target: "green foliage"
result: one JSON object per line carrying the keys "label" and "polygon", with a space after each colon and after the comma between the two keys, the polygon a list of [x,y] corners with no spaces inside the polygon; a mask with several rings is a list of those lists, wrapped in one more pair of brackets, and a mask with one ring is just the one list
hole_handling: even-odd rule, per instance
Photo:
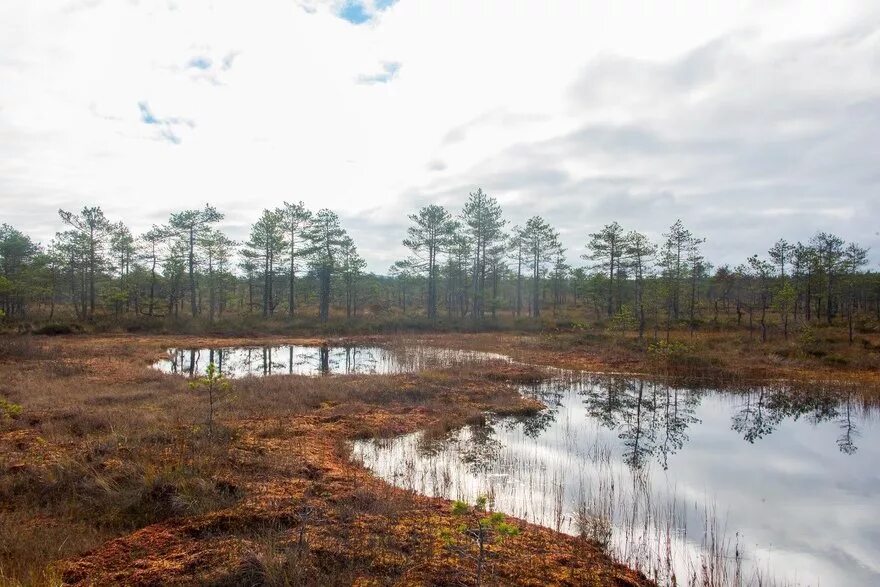
{"label": "green foliage", "polygon": [[665,339],[650,343],[647,349],[648,355],[653,358],[664,361],[668,361],[688,356],[693,353],[693,349],[690,345],[677,341],[666,342]]}
{"label": "green foliage", "polygon": [[[533,290],[531,295],[532,315],[535,319],[540,316],[541,304],[541,280],[547,272],[547,265],[553,262],[557,253],[561,253],[562,249],[559,238],[559,234],[540,215],[529,218],[524,227],[518,231],[515,237],[524,254],[524,258],[532,269],[531,277]],[[560,272],[564,272],[565,268],[560,267]]]}
{"label": "green foliage", "polygon": [[809,325],[804,325],[801,329],[798,339],[798,346],[801,351],[806,354],[815,354],[818,350],[819,342],[816,336],[815,329]]}
{"label": "green foliage", "polygon": [[[224,215],[211,206],[172,213],[166,223],[137,236],[121,222],[111,222],[97,206],[59,214],[67,227],[44,246],[8,224],[0,224],[0,323],[26,331],[48,322],[88,324],[88,330],[158,329],[167,332],[225,333],[290,332],[292,328],[310,329],[313,307],[324,333],[385,332],[413,329],[468,330],[566,328],[567,320],[586,320],[611,332],[658,330],[706,324],[706,309],[713,313],[713,327],[742,326],[747,313],[750,333],[757,318],[766,339],[768,326],[780,323],[787,338],[790,324],[821,320],[830,325],[845,322],[850,332],[871,330],[880,318],[880,273],[866,268],[867,249],[831,234],[818,233],[806,244],[777,240],[766,261],[754,256],[734,270],[722,265],[710,276],[711,264],[702,256],[698,239],[678,220],[666,233],[661,247],[637,231],[627,231],[613,220],[589,237],[588,267],[569,266],[557,231],[538,215],[508,233],[499,201],[476,188],[457,217],[441,205],[428,205],[409,217],[412,222],[402,243],[414,253],[384,275],[372,274],[334,211],[325,209],[313,214],[301,202],[262,212],[242,249],[214,226]],[[278,310],[286,309],[287,323],[270,322]],[[542,320],[543,306],[552,303],[553,321]],[[263,322],[252,320],[252,314],[262,314]],[[519,322],[527,306],[529,319]]]}
{"label": "green foliage", "polygon": [[218,387],[223,384],[228,385],[228,381],[223,374],[219,372],[213,361],[207,366],[205,375],[190,382],[190,388],[195,389],[205,386],[210,387],[215,385]]}
{"label": "green foliage", "polygon": [[213,423],[213,419],[215,404],[226,396],[226,393],[231,389],[231,385],[229,381],[217,368],[212,361],[208,365],[205,375],[190,382],[189,385],[191,389],[196,390],[202,389],[208,392],[209,401],[208,426],[210,435],[214,433]]}
{"label": "green foliage", "polygon": [[[519,528],[505,521],[505,517],[502,513],[488,511],[488,498],[484,496],[478,496],[473,505],[457,500],[453,503],[451,510],[454,515],[462,518],[462,522],[456,527],[456,534],[448,531],[441,532],[441,537],[450,548],[457,548],[464,555],[469,556],[476,561],[477,585],[481,583],[482,571],[486,558],[489,554],[489,548],[490,544],[501,542],[505,539],[519,534]],[[477,547],[477,553],[470,553],[469,545]],[[463,544],[458,541],[461,537],[465,539]]]}
{"label": "green foliage", "polygon": [[473,270],[471,286],[472,317],[481,320],[484,316],[486,295],[485,286],[485,275],[493,251],[504,239],[503,229],[507,222],[502,216],[501,206],[495,198],[488,195],[479,188],[474,192],[470,193],[461,213],[461,236],[465,238],[465,249],[470,248]]}
{"label": "green foliage", "polygon": [[790,281],[785,281],[777,288],[773,297],[774,303],[774,307],[781,312],[786,312],[793,307],[794,303],[797,298],[797,291]]}
{"label": "green foliage", "polygon": [[716,374],[721,364],[720,358],[713,356],[708,356],[691,345],[680,341],[669,341],[661,340],[649,344],[647,348],[648,358],[656,364],[666,369],[674,371],[679,374],[684,374],[696,376],[704,376]]}
{"label": "green foliage", "polygon": [[14,419],[18,418],[21,414],[23,410],[22,406],[9,401],[4,398],[0,397],[0,418],[7,419],[5,418]]}
{"label": "green foliage", "polygon": [[638,323],[632,308],[627,305],[622,305],[612,317],[607,327],[608,332],[613,334],[636,330]]}
{"label": "green foliage", "polygon": [[414,224],[408,228],[407,237],[402,243],[413,252],[414,258],[405,261],[414,269],[426,272],[427,286],[427,293],[426,310],[429,318],[436,319],[437,309],[437,289],[439,258],[439,253],[449,247],[457,226],[450,213],[442,206],[432,204],[419,210],[418,214],[412,214],[408,217]]}
{"label": "green foliage", "polygon": [[619,280],[621,260],[626,242],[626,236],[623,228],[616,221],[606,225],[598,232],[589,234],[590,240],[586,245],[590,253],[582,255],[582,259],[594,261],[593,269],[608,277],[608,314],[612,312],[614,297],[614,280],[616,275]]}
{"label": "green foliage", "polygon": [[468,513],[470,509],[469,503],[459,500],[453,501],[452,513],[456,515],[464,515]]}

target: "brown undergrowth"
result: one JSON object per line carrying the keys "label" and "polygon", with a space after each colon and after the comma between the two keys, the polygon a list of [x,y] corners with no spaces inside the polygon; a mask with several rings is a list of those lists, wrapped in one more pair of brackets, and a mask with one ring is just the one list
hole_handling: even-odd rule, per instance
{"label": "brown undergrowth", "polygon": [[742,384],[781,380],[815,382],[853,383],[870,392],[880,393],[880,334],[861,334],[853,344],[849,344],[845,328],[814,328],[805,335],[793,333],[787,341],[780,337],[762,344],[760,337],[744,332],[673,332],[668,344],[662,332],[656,341],[650,333],[640,340],[633,333],[613,335],[601,332],[564,332],[539,335],[508,333],[445,334],[411,337],[421,343],[444,347],[454,344],[458,348],[502,353],[526,363],[600,372],[640,374],[719,384]]}
{"label": "brown undergrowth", "polygon": [[[416,374],[320,377],[281,376],[237,379],[212,435],[204,428],[205,403],[181,378],[156,372],[148,367],[169,346],[233,345],[251,341],[122,336],[19,339],[0,350],[0,399],[19,408],[0,415],[0,584],[210,584],[214,585],[385,584],[473,584],[474,562],[449,548],[440,535],[459,524],[446,501],[413,495],[376,479],[349,459],[348,441],[359,438],[390,436],[421,429],[447,430],[478,418],[485,410],[509,414],[533,413],[541,407],[521,397],[510,381],[535,381],[541,371],[500,362],[431,369]],[[512,519],[521,533],[491,547],[486,584],[648,585],[643,577],[614,563],[593,544]]]}

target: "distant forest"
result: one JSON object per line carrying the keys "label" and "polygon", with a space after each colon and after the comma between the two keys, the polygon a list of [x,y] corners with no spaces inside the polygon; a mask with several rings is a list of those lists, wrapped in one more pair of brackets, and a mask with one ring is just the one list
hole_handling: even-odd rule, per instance
{"label": "distant forest", "polygon": [[747,327],[767,339],[769,328],[786,337],[794,324],[846,324],[851,332],[867,321],[880,322],[880,274],[867,270],[867,249],[822,231],[805,243],[779,239],[768,252],[747,257],[738,266],[714,266],[700,252],[705,238],[688,230],[680,220],[672,224],[659,243],[614,222],[585,237],[586,251],[579,266],[570,266],[556,230],[538,215],[518,226],[509,226],[496,199],[479,189],[469,194],[458,215],[439,205],[426,206],[408,217],[411,223],[402,241],[412,254],[394,263],[385,276],[365,272],[366,262],[332,210],[309,211],[301,202],[263,211],[251,228],[247,242],[235,242],[216,228],[225,216],[212,206],[172,213],[166,223],[135,236],[123,222],[106,218],[100,207],[86,207],[77,212],[58,210],[66,229],[44,246],[9,224],[0,225],[0,319],[9,323],[68,321],[131,324],[140,322],[226,322],[247,316],[300,323],[408,318],[424,327],[511,321],[523,324],[552,317],[562,322],[597,321],[609,328],[642,334],[680,328]]}

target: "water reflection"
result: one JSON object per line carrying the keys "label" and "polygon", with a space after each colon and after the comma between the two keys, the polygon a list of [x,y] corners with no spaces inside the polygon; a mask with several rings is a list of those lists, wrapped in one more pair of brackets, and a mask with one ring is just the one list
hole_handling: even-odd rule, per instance
{"label": "water reflection", "polygon": [[[704,397],[718,395],[718,391],[711,388],[679,388],[666,383],[630,378],[589,374],[571,374],[521,389],[524,394],[542,401],[549,408],[523,425],[534,436],[553,422],[559,409],[565,409],[563,399],[566,393],[573,391],[581,400],[589,417],[607,429],[616,431],[625,448],[624,459],[631,467],[642,467],[646,457],[656,456],[664,469],[668,468],[668,457],[681,449],[688,440],[687,430],[691,425],[702,423],[695,413]],[[873,409],[871,404],[850,388],[828,386],[798,387],[783,383],[772,385],[726,389],[722,396],[731,402],[731,428],[751,444],[770,434],[786,419],[798,420],[802,418],[811,423],[836,422],[842,432],[836,441],[841,453],[852,454],[859,450],[855,443],[860,436],[858,421]]]}
{"label": "water reflection", "polygon": [[608,542],[611,552],[619,561],[640,568],[661,584],[703,584],[707,575],[711,584],[769,584],[769,576],[802,585],[880,585],[880,532],[874,522],[880,514],[880,431],[876,425],[876,407],[853,390],[816,386],[795,388],[781,384],[729,390],[678,387],[662,382],[559,371],[551,381],[522,388],[523,393],[540,400],[549,407],[534,418],[492,419],[434,439],[419,433],[388,441],[355,443],[353,453],[378,475],[399,486],[430,495],[472,500],[476,495],[487,494],[499,510],[542,525]]}
{"label": "water reflection", "polygon": [[169,359],[158,362],[155,367],[165,372],[193,376],[204,374],[209,363],[214,363],[220,373],[231,377],[252,376],[267,376],[279,374],[315,375],[342,374],[379,374],[400,372],[402,368],[391,351],[378,347],[341,346],[337,347],[286,345],[259,347],[202,349],[169,349]]}
{"label": "water reflection", "polygon": [[189,349],[180,348],[168,350],[168,357],[152,365],[161,371],[191,377],[203,375],[209,363],[214,363],[219,372],[229,377],[256,376],[267,376],[285,374],[307,375],[354,374],[389,374],[411,372],[433,367],[449,367],[459,363],[470,362],[510,360],[498,354],[424,347],[384,348],[386,347],[349,345],[331,346],[281,345],[277,346]]}
{"label": "water reflection", "polygon": [[746,441],[752,443],[772,433],[786,419],[798,420],[802,418],[815,425],[825,422],[836,422],[841,432],[835,441],[841,453],[853,454],[859,449],[854,443],[859,434],[855,413],[859,412],[859,418],[864,417],[864,410],[871,408],[864,404],[857,407],[857,395],[851,390],[834,390],[828,389],[800,390],[777,386],[775,387],[761,387],[736,394],[741,402],[733,417],[732,429],[741,434]]}

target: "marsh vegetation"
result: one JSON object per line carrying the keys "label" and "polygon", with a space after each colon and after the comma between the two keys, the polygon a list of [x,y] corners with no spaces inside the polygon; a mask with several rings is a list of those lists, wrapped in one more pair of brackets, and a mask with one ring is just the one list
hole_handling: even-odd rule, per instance
{"label": "marsh vegetation", "polygon": [[[0,576],[8,584],[195,582],[233,585],[245,581],[282,585],[307,582],[346,584],[357,581],[471,583],[514,583],[632,585],[669,582],[717,585],[788,579],[791,561],[819,576],[861,581],[875,558],[864,511],[871,512],[876,439],[871,371],[825,371],[852,376],[861,386],[826,386],[815,379],[721,389],[719,384],[677,382],[657,374],[686,372],[705,378],[707,358],[672,354],[641,362],[623,345],[601,355],[566,333],[553,335],[451,335],[372,337],[345,340],[217,339],[180,336],[7,336],[0,346],[0,494]],[[462,522],[450,499],[475,504],[485,495],[485,517],[511,536],[488,545],[481,565],[477,541],[454,539]],[[190,389],[221,356],[227,387],[210,402],[204,387]],[[606,370],[641,368],[654,376],[610,376],[553,368],[555,364]],[[831,560],[807,552],[843,543],[847,558]]]}
{"label": "marsh vegetation", "polygon": [[[872,519],[876,516],[878,440],[877,403],[863,399],[856,389],[815,384],[801,387],[783,383],[735,389],[685,388],[662,381],[558,371],[549,381],[520,387],[522,393],[549,406],[532,417],[502,418],[489,414],[482,421],[444,434],[418,432],[397,438],[359,441],[352,446],[355,459],[389,482],[418,493],[466,501],[485,494],[496,510],[599,543],[620,562],[645,573],[660,584],[697,585],[840,584],[873,586],[880,578]],[[838,549],[847,544],[845,557]]]}
{"label": "marsh vegetation", "polygon": [[[520,395],[508,381],[536,380],[536,371],[487,356],[475,361],[473,351],[406,353],[414,371],[373,375],[232,377],[209,422],[209,403],[204,389],[190,389],[191,377],[164,373],[152,366],[170,348],[216,348],[232,346],[229,341],[126,336],[122,337],[6,338],[0,350],[1,395],[11,408],[0,419],[0,575],[4,584],[151,584],[173,582],[220,584],[350,584],[361,580],[388,583],[474,583],[476,570],[464,541],[455,547],[440,536],[455,531],[461,521],[446,501],[423,498],[395,488],[351,463],[347,442],[359,438],[390,437],[426,428],[456,429],[487,411],[510,414],[533,414],[541,407]],[[504,516],[503,522],[524,530],[503,543],[493,544],[481,570],[484,583],[576,583],[648,585],[639,575],[611,561],[598,550]],[[274,341],[277,346],[302,342]]]}

